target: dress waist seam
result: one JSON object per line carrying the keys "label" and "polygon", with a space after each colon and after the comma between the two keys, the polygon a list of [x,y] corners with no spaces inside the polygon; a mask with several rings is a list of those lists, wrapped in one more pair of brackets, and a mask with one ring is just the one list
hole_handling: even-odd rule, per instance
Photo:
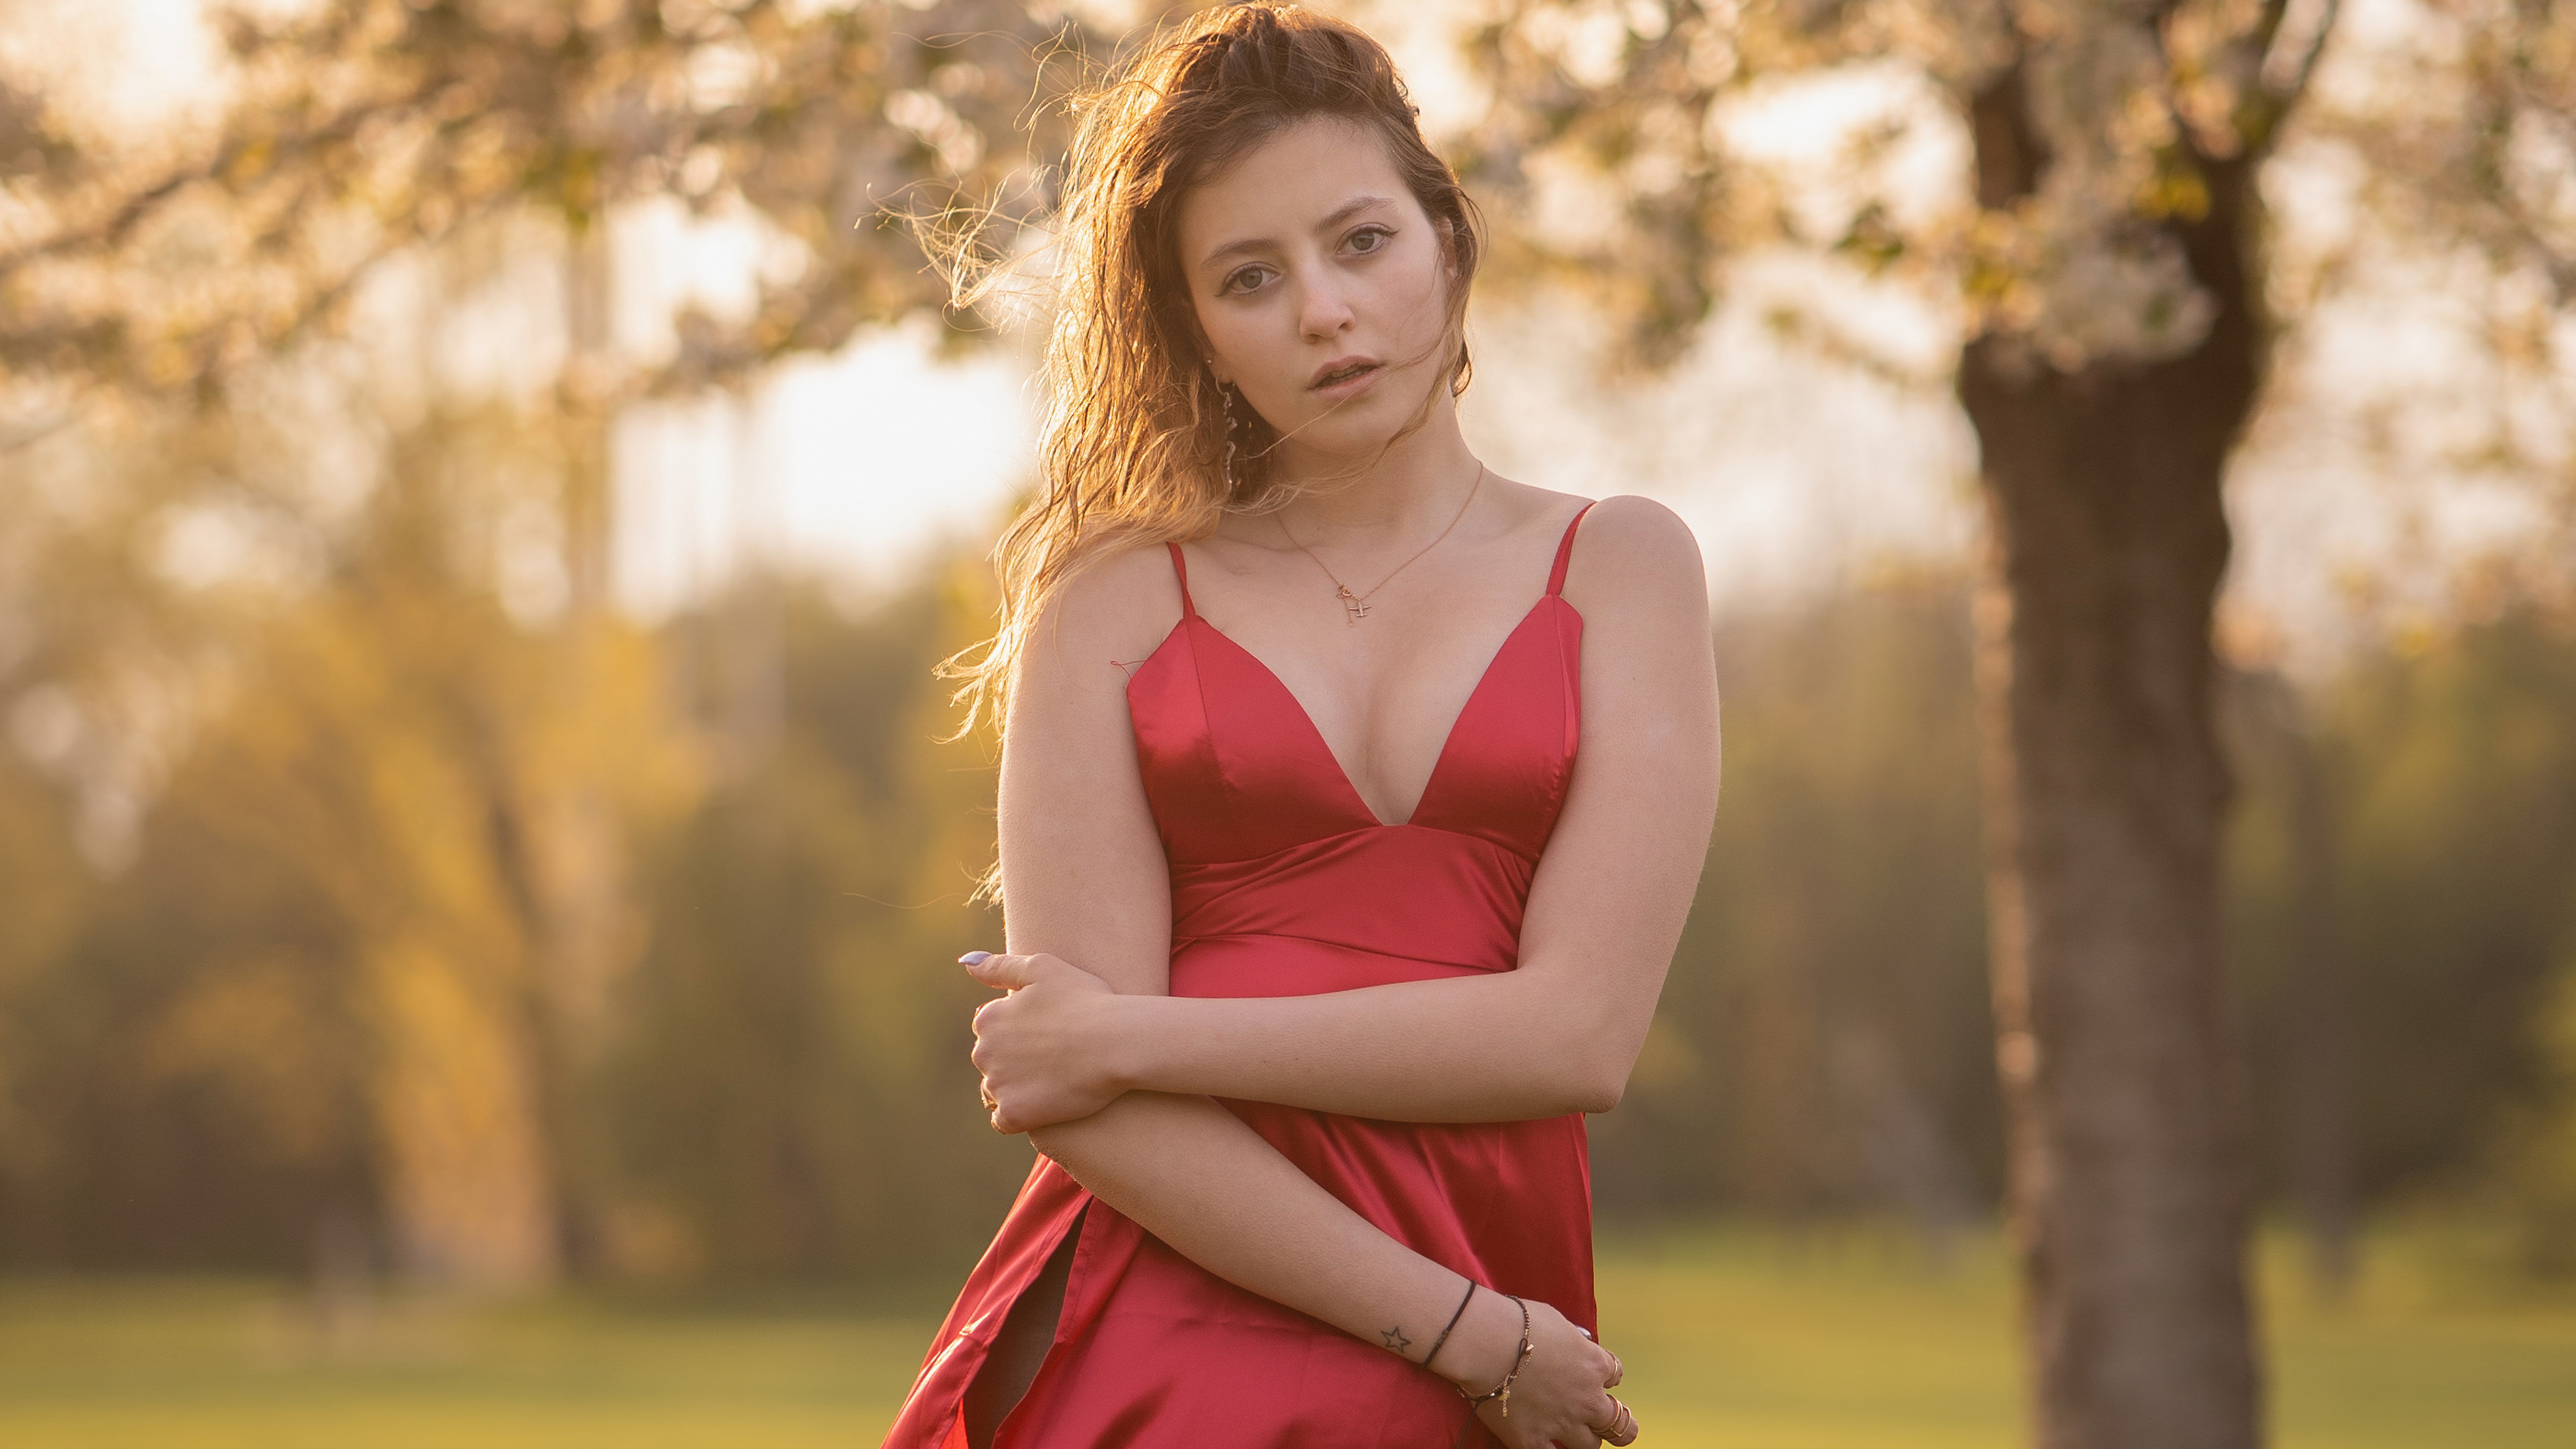
{"label": "dress waist seam", "polygon": [[1259,855],[1236,858],[1200,860],[1170,860],[1174,875],[1190,870],[1217,869],[1255,865],[1333,842],[1388,832],[1419,831],[1469,842],[1534,867],[1541,857],[1510,847],[1481,833],[1414,821],[1357,826],[1299,842]]}
{"label": "dress waist seam", "polygon": [[1188,947],[1205,942],[1224,941],[1286,941],[1327,947],[1390,960],[1398,960],[1498,975],[1517,969],[1517,962],[1496,966],[1421,956],[1406,952],[1382,949],[1323,938],[1284,932],[1210,932],[1184,936],[1176,934],[1172,940],[1171,957],[1176,960]]}

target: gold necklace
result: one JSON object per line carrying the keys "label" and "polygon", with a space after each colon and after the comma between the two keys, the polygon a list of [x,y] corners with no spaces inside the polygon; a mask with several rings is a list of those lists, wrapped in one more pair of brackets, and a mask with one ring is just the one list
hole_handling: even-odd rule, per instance
{"label": "gold necklace", "polygon": [[1416,553],[1398,565],[1368,591],[1356,594],[1315,554],[1288,531],[1284,520],[1279,520],[1283,536],[1318,565],[1336,585],[1336,595],[1346,612],[1346,625],[1354,627],[1370,612],[1366,601],[1406,568],[1443,541],[1462,519],[1481,485],[1486,469],[1480,460],[1479,472],[1459,510],[1439,534]]}

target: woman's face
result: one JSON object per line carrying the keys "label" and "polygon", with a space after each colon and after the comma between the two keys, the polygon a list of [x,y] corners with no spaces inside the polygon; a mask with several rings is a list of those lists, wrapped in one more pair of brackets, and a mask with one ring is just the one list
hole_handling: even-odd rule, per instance
{"label": "woman's face", "polygon": [[1313,118],[1286,128],[1183,198],[1178,219],[1180,263],[1219,380],[1235,384],[1254,409],[1284,436],[1283,451],[1338,455],[1373,452],[1413,419],[1431,389],[1446,378],[1450,357],[1444,342],[1449,252],[1442,235],[1406,186],[1374,130],[1339,118]]}

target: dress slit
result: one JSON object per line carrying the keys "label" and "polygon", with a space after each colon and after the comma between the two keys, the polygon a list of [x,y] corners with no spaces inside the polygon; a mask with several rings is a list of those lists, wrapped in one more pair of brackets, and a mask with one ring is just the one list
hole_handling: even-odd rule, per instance
{"label": "dress slit", "polygon": [[[1002,1326],[967,1386],[961,1407],[967,1430],[967,1449],[991,1449],[1011,1426],[1013,1418],[1064,1340],[1064,1326],[1071,1303],[1072,1271],[1090,1204],[1086,1202],[1061,1234],[1033,1280],[1013,1295],[1003,1312]],[[1042,1331],[1046,1337],[1008,1406],[987,1426],[980,1423],[978,1400],[986,1387],[986,1379],[998,1368],[996,1349],[1022,1346],[1016,1341],[1028,1334]],[[1033,1306],[1029,1297],[1051,1278],[1055,1279],[1052,1320],[1042,1325],[1021,1322],[1023,1312]]]}

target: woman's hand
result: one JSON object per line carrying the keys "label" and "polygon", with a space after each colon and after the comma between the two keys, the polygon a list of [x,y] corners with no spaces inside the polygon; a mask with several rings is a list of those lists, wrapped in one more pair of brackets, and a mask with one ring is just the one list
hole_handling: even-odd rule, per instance
{"label": "woman's hand", "polygon": [[1020,1133],[1092,1115],[1127,1090],[1110,1069],[1111,1018],[1119,998],[1105,981],[1059,957],[1045,954],[1017,956],[971,952],[960,961],[978,981],[1008,993],[976,1010],[972,1059],[984,1076],[984,1093],[996,1131]]}
{"label": "woman's hand", "polygon": [[[1625,1444],[1634,1439],[1637,1427],[1607,1391],[1621,1380],[1620,1362],[1550,1304],[1526,1299],[1532,1353],[1513,1382],[1509,1401],[1487,1400],[1475,1410],[1484,1424],[1509,1449],[1594,1449],[1602,1443]],[[1459,1333],[1475,1332],[1466,1349],[1446,1349],[1431,1367],[1470,1395],[1484,1394],[1499,1382],[1517,1354],[1521,1331],[1520,1309],[1504,1296],[1479,1289]]]}

